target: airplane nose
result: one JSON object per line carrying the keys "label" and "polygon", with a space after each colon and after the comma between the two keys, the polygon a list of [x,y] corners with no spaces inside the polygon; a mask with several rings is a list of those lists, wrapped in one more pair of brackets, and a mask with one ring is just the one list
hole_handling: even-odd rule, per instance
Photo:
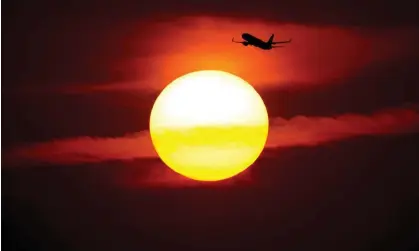
{"label": "airplane nose", "polygon": [[241,37],[242,37],[244,40],[246,36],[247,38],[247,33],[243,33]]}

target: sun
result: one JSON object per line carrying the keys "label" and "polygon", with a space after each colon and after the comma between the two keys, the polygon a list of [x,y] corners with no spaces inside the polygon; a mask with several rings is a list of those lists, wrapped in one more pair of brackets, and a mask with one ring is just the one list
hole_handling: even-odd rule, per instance
{"label": "sun", "polygon": [[232,177],[242,172],[255,162],[263,150],[268,136],[269,122],[267,110],[261,97],[251,85],[244,80],[232,74],[226,72],[213,70],[207,70],[193,72],[180,77],[173,81],[160,93],[153,106],[150,118],[150,132],[154,148],[163,162],[174,171],[191,179],[203,181],[217,181]]}

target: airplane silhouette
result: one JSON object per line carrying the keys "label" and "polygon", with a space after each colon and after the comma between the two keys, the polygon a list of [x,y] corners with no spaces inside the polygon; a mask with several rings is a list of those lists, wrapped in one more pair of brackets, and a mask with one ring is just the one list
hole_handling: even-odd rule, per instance
{"label": "airplane silhouette", "polygon": [[274,37],[274,34],[272,34],[267,42],[264,41],[248,33],[244,33],[243,32],[242,37],[245,41],[235,41],[233,36],[232,41],[232,42],[244,44],[242,45],[247,46],[249,45],[257,47],[264,50],[271,50],[272,48],[285,47],[283,46],[272,46],[276,44],[290,43],[291,39],[284,41],[279,41],[275,42],[273,41]]}

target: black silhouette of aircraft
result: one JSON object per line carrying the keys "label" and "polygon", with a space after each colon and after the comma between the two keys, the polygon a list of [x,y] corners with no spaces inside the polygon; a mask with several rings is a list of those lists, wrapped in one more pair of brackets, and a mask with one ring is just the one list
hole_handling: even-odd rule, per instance
{"label": "black silhouette of aircraft", "polygon": [[292,39],[291,39],[284,41],[279,41],[275,42],[273,41],[274,37],[274,34],[272,34],[267,42],[264,41],[248,33],[243,33],[242,35],[242,39],[246,41],[235,41],[233,36],[232,41],[232,42],[244,44],[242,45],[247,46],[249,45],[257,47],[264,50],[271,50],[272,48],[285,47],[283,46],[275,46],[273,45],[279,44],[290,43]]}

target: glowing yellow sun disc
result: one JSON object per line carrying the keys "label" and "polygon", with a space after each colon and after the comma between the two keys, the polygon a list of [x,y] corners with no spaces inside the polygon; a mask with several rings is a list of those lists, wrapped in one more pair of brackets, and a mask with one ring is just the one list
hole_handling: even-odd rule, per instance
{"label": "glowing yellow sun disc", "polygon": [[191,179],[205,181],[214,181],[226,179],[236,175],[246,169],[256,161],[263,149],[267,139],[269,123],[268,114],[262,99],[253,87],[244,80],[232,74],[223,71],[208,70],[189,73],[176,79],[165,88],[156,100],[152,109],[150,119],[150,134],[156,151],[163,162],[174,171]]}

